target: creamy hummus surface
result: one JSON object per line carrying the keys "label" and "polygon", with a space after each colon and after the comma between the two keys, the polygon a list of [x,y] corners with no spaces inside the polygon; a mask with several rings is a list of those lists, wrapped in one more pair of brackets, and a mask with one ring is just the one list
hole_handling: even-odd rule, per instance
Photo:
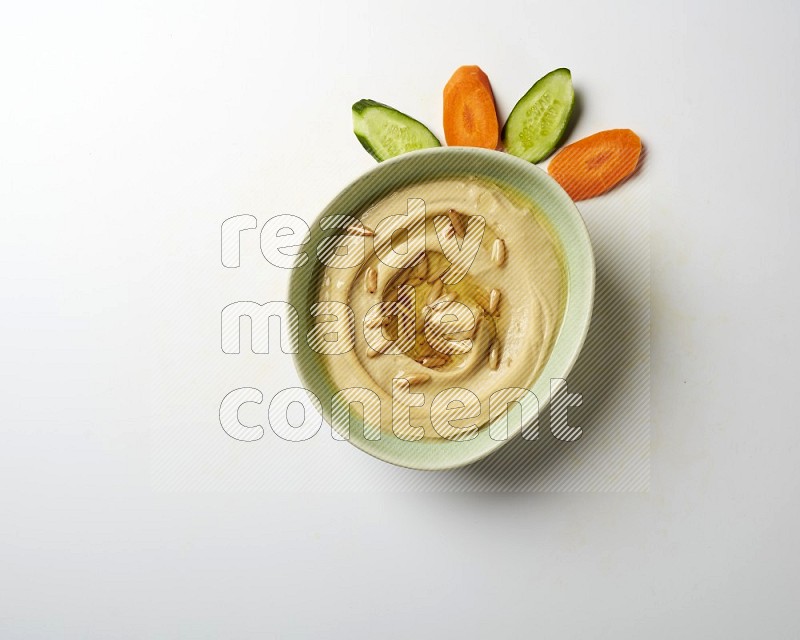
{"label": "creamy hummus surface", "polygon": [[[487,181],[451,179],[419,183],[404,188],[374,203],[345,234],[345,241],[330,249],[333,260],[327,260],[321,278],[317,319],[352,335],[352,349],[322,356],[326,373],[337,389],[363,388],[380,398],[380,431],[408,440],[444,438],[457,440],[471,437],[489,421],[492,394],[491,417],[530,387],[543,368],[560,327],[565,301],[566,283],[559,245],[547,228],[535,205]],[[352,318],[340,312],[343,303],[352,309]]]}

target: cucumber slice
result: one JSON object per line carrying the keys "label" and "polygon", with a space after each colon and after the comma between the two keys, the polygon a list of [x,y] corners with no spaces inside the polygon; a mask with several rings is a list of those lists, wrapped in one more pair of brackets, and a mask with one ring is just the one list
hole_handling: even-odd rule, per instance
{"label": "cucumber slice", "polygon": [[373,100],[363,99],[355,103],[352,108],[354,133],[364,148],[379,162],[398,155],[414,150],[441,146],[440,142],[428,128],[420,122],[393,108]]}
{"label": "cucumber slice", "polygon": [[549,156],[556,148],[566,129],[574,104],[574,92],[569,69],[561,68],[549,73],[536,82],[531,88],[516,104],[509,115],[503,130],[503,143],[507,152],[534,163],[538,162]]}

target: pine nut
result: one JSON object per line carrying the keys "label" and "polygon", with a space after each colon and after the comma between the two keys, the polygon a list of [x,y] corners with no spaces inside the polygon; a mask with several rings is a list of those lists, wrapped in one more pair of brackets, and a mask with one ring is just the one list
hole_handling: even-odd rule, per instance
{"label": "pine nut", "polygon": [[456,234],[460,237],[464,237],[465,233],[465,229],[462,217],[456,210],[452,208],[448,210],[447,214],[451,222],[452,227]]}
{"label": "pine nut", "polygon": [[362,223],[360,224],[351,224],[347,229],[347,233],[353,235],[364,237],[369,237],[374,236],[374,231]]}
{"label": "pine nut", "polygon": [[430,375],[423,373],[417,373],[404,376],[398,374],[398,377],[405,377],[410,386],[422,384],[430,380]]}
{"label": "pine nut", "polygon": [[365,288],[368,293],[373,294],[377,289],[377,281],[378,275],[376,270],[372,267],[368,267],[365,273]]}
{"label": "pine nut", "polygon": [[436,355],[423,357],[421,363],[424,367],[432,368],[436,368],[446,364],[447,360],[444,357]]}
{"label": "pine nut", "polygon": [[492,345],[489,354],[489,365],[490,369],[495,370],[498,368],[500,360],[500,351],[499,342],[495,341]]}
{"label": "pine nut", "polygon": [[501,298],[501,292],[497,289],[493,288],[490,293],[489,300],[489,305],[488,310],[491,315],[495,314],[498,310]]}
{"label": "pine nut", "polygon": [[504,266],[506,259],[506,249],[505,242],[499,238],[494,241],[492,248],[492,255],[491,253],[492,261],[498,266]]}

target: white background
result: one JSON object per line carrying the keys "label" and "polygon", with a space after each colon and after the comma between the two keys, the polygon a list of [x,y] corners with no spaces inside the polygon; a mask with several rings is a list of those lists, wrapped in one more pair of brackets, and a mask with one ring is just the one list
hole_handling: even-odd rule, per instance
{"label": "white background", "polygon": [[[800,588],[797,533],[799,431],[793,406],[798,334],[797,306],[799,6],[790,2],[631,2],[467,3],[287,3],[279,8],[264,3],[6,4],[0,19],[0,180],[4,426],[0,460],[0,638],[476,637],[613,638],[798,637],[800,628],[794,608]],[[171,429],[154,400],[177,373],[185,386],[203,382],[183,353],[217,347],[216,322],[203,344],[158,332],[165,314],[218,312],[225,302],[257,296],[233,278],[224,290],[210,289],[189,267],[203,268],[218,246],[217,227],[230,214],[288,212],[312,217],[344,184],[374,164],[351,136],[349,105],[368,96],[397,106],[430,124],[439,135],[441,85],[460,64],[480,64],[492,78],[501,114],[543,73],[558,66],[571,67],[584,106],[574,136],[612,127],[631,127],[645,138],[652,200],[652,461],[650,491],[636,494],[319,493],[305,490],[197,492],[189,485],[156,492],[151,474],[153,433]],[[177,290],[198,306],[175,308]],[[185,406],[185,420],[197,419],[197,407]]]}

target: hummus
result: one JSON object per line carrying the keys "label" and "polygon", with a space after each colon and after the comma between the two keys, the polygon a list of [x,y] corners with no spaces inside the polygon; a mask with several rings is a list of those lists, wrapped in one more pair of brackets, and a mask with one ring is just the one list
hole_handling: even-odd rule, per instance
{"label": "hummus", "polygon": [[[565,303],[566,280],[559,247],[537,207],[516,194],[485,181],[449,179],[413,184],[380,199],[350,225],[340,244],[331,247],[321,275],[316,319],[332,323],[353,336],[350,349],[322,356],[326,372],[337,389],[360,388],[377,394],[381,413],[364,422],[379,421],[381,433],[409,440],[444,438],[459,440],[474,437],[478,429],[490,422],[490,397],[501,391],[503,407],[529,389],[544,366],[558,332]],[[347,304],[353,315],[338,312]],[[492,406],[491,417],[496,417],[496,406]],[[359,404],[351,405],[358,415]]]}

